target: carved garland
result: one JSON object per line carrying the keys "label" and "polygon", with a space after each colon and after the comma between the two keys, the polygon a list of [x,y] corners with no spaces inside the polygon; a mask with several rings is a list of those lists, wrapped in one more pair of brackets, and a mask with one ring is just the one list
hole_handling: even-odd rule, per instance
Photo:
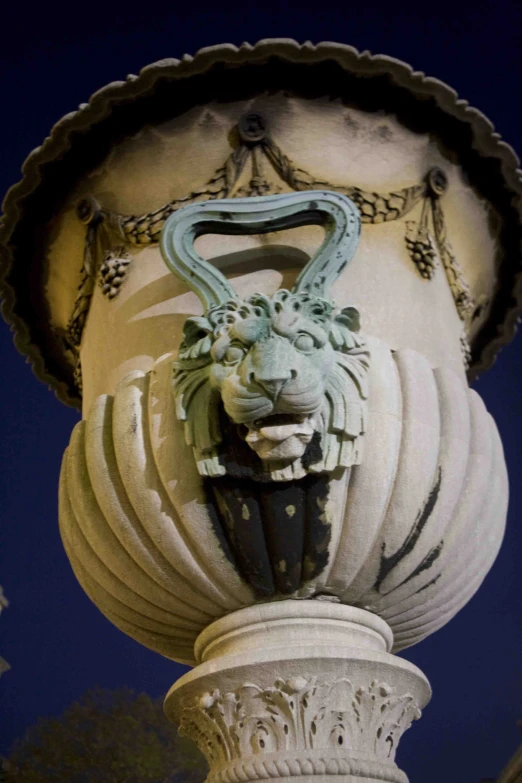
{"label": "carved garland", "polygon": [[394,757],[401,736],[421,714],[411,694],[397,694],[395,689],[387,684],[374,681],[368,686],[354,686],[350,680],[342,678],[331,683],[299,676],[287,680],[276,680],[273,687],[264,688],[248,683],[228,693],[215,691],[184,702],[181,709],[180,732],[192,738],[206,757],[210,767],[209,783],[227,783],[238,780],[247,781],[271,777],[317,774],[359,775],[401,783],[405,780],[404,774],[394,766]]}
{"label": "carved garland", "polygon": [[[264,162],[268,161],[285,185],[295,191],[322,189],[333,190],[348,196],[360,209],[362,224],[377,224],[401,219],[418,204],[424,201],[420,221],[407,221],[405,241],[408,251],[422,277],[429,280],[433,277],[436,261],[436,250],[443,265],[459,316],[463,323],[462,347],[465,363],[469,361],[468,329],[475,310],[475,302],[448,239],[440,199],[447,187],[447,179],[442,169],[432,168],[422,183],[387,193],[367,191],[355,186],[338,185],[317,179],[299,167],[281,150],[268,133],[266,120],[259,112],[242,116],[238,124],[240,144],[204,186],[147,214],[124,216],[107,211],[92,197],[82,200],[77,209],[78,218],[87,225],[84,259],[78,293],[67,329],[65,347],[73,354],[75,366],[75,381],[81,393],[81,369],[79,363],[79,347],[95,284],[97,278],[103,292],[110,300],[117,296],[128,270],[131,259],[127,246],[157,245],[166,219],[181,207],[201,201],[234,197],[250,197],[282,192],[283,188],[271,185],[264,175]],[[237,184],[248,160],[252,164],[252,176],[248,185],[238,188]]]}

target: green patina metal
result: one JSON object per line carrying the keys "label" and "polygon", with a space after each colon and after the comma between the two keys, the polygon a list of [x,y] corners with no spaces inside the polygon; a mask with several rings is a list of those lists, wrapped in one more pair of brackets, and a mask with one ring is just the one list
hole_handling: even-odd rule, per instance
{"label": "green patina metal", "polygon": [[[313,191],[265,197],[211,201],[182,208],[166,221],[160,243],[166,265],[198,295],[205,309],[203,317],[188,318],[184,328],[184,337],[174,369],[173,380],[177,417],[185,423],[185,441],[193,448],[200,475],[212,477],[228,475],[255,481],[290,481],[359,463],[361,456],[361,442],[365,427],[365,404],[370,351],[359,331],[359,315],[355,307],[337,308],[329,298],[329,289],[355,253],[361,229],[358,209],[346,196],[328,191]],[[203,234],[258,234],[311,224],[322,225],[326,236],[316,255],[306,264],[291,291],[279,290],[272,297],[257,293],[242,301],[222,273],[195,253],[194,241]]]}
{"label": "green patina metal", "polygon": [[197,294],[206,309],[237,297],[233,289],[220,272],[196,253],[194,243],[198,236],[210,233],[232,235],[260,234],[307,225],[321,225],[325,230],[325,239],[317,253],[310,261],[299,276],[292,290],[296,292],[308,292],[320,297],[326,296],[332,284],[355,253],[359,241],[361,220],[358,209],[350,199],[332,191],[310,191],[303,193],[297,193],[251,198],[209,201],[188,206],[174,214],[165,222],[160,241],[161,251],[167,266]]}

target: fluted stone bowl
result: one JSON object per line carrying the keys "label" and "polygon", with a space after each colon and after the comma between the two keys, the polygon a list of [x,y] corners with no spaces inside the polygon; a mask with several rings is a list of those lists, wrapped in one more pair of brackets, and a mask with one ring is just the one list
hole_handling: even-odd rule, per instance
{"label": "fluted stone bowl", "polygon": [[[96,397],[87,418],[76,425],[63,461],[60,486],[60,531],[75,574],[89,596],[111,622],[139,642],[169,658],[194,665],[194,640],[210,622],[239,608],[280,598],[311,599],[325,598],[369,610],[384,619],[393,630],[396,652],[416,643],[448,622],[476,591],[494,561],[503,536],[508,496],[506,469],[498,431],[480,398],[449,368],[431,368],[427,360],[411,349],[391,351],[381,340],[368,338],[371,352],[370,387],[362,464],[330,475],[327,498],[314,518],[309,498],[285,520],[276,496],[277,515],[267,512],[231,525],[216,503],[208,480],[200,476],[176,415],[171,383],[173,353],[162,356],[148,373],[133,371],[120,382],[114,394]],[[323,535],[314,535],[319,520]],[[262,500],[249,497],[251,505]],[[291,578],[286,566],[292,561]]]}

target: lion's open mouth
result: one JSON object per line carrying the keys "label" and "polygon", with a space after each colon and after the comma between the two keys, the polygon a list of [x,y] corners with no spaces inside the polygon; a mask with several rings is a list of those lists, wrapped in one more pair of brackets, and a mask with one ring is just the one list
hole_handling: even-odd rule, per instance
{"label": "lion's open mouth", "polygon": [[254,422],[254,428],[264,437],[270,440],[277,441],[282,441],[291,435],[306,431],[307,433],[309,428],[308,421],[309,417],[293,414],[279,413],[265,417]]}
{"label": "lion's open mouth", "polygon": [[277,413],[257,420],[248,426],[248,430],[245,439],[249,445],[258,455],[262,460],[292,460],[302,456],[313,436],[316,426],[315,418],[312,414],[308,416],[292,414]]}

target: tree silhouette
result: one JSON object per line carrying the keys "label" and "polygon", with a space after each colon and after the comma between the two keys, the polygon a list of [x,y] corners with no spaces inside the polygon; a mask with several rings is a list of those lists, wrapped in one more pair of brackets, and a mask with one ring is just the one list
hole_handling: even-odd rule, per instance
{"label": "tree silhouette", "polygon": [[161,699],[153,700],[146,694],[137,694],[126,688],[113,691],[96,688],[89,691],[57,718],[44,718],[28,730],[24,738],[16,742],[9,757],[5,777],[7,783],[103,783],[202,783],[207,773],[207,764],[193,742],[178,736],[176,728],[164,717]]}
{"label": "tree silhouette", "polygon": [[[0,615],[2,612],[2,610],[8,607],[9,603],[3,593],[2,587],[0,585]],[[0,676],[11,668],[9,664],[0,656]],[[0,769],[0,776],[1,774],[1,767]],[[1,782],[1,776],[0,779]]]}

